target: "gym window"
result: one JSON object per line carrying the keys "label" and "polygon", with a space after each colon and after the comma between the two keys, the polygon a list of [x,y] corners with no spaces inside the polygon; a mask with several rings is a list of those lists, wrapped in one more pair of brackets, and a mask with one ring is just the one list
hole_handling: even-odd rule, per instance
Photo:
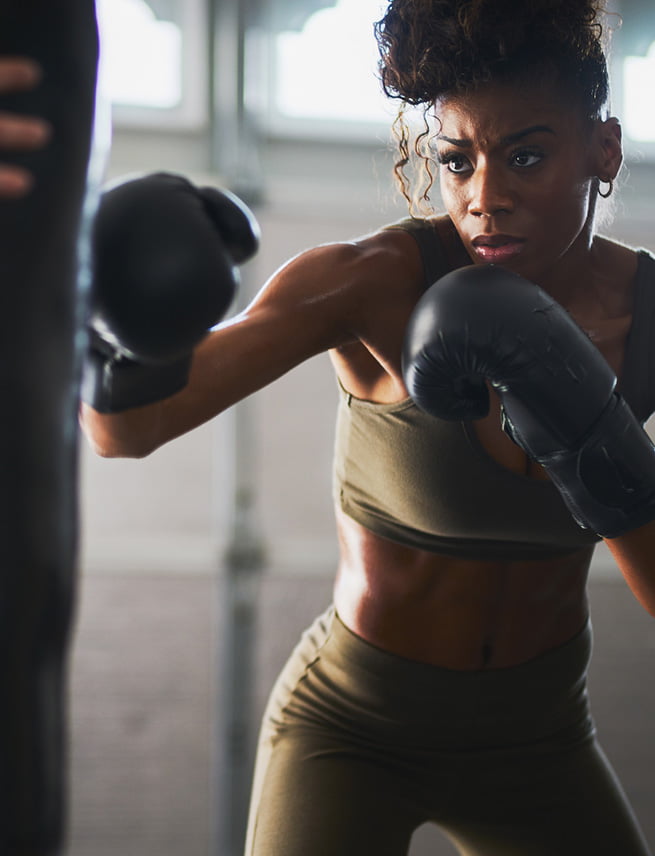
{"label": "gym window", "polygon": [[652,100],[655,87],[655,5],[652,0],[610,0],[610,5],[619,15],[612,34],[612,67],[614,104],[612,110],[622,121],[625,153],[630,160],[653,162],[655,158],[655,119],[652,108]]}
{"label": "gym window", "polygon": [[100,91],[103,97],[111,103],[114,122],[118,125],[169,127],[200,127],[207,121],[207,59],[206,40],[207,0],[96,0],[101,42]]}
{"label": "gym window", "polygon": [[397,104],[384,97],[377,74],[378,53],[372,25],[382,17],[387,4],[386,0],[337,0],[331,4],[312,13],[301,22],[276,21],[269,42],[268,96],[267,131],[276,137],[335,138],[346,140],[371,139],[387,134],[390,124],[397,111]]}
{"label": "gym window", "polygon": [[655,145],[655,112],[652,108],[652,100],[655,89],[655,40],[651,45],[646,56],[626,56],[623,62],[623,119],[625,131],[629,139],[637,143],[649,143]]}

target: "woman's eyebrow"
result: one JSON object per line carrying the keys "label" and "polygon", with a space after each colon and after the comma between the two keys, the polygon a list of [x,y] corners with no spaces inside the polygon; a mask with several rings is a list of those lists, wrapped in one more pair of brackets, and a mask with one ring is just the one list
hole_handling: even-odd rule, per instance
{"label": "woman's eyebrow", "polygon": [[[525,137],[535,133],[549,133],[555,136],[556,132],[549,126],[545,125],[533,125],[503,137],[500,142],[503,146],[517,142]],[[441,133],[437,135],[437,140],[442,140],[452,145],[462,148],[470,148],[472,145],[472,140],[467,138],[461,139],[453,138]]]}

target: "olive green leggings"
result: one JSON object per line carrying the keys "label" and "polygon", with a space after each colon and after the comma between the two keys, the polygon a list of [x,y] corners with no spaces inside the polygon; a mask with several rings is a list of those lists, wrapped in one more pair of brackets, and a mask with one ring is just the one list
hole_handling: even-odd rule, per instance
{"label": "olive green leggings", "polygon": [[650,853],[620,787],[595,739],[586,693],[586,672],[591,651],[590,625],[562,647],[516,667],[475,672],[450,670],[414,662],[382,651],[349,632],[330,608],[305,633],[274,688],[264,720],[258,754],[246,851],[247,856],[402,856],[407,853],[413,832],[425,822],[435,822],[466,856],[645,856]]}

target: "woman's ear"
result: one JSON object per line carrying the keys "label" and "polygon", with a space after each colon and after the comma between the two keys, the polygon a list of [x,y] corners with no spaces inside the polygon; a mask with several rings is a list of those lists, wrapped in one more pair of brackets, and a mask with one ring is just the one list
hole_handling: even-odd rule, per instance
{"label": "woman's ear", "polygon": [[601,181],[607,182],[616,178],[623,161],[622,130],[619,120],[613,116],[603,120],[598,120],[594,129],[595,157],[595,173]]}

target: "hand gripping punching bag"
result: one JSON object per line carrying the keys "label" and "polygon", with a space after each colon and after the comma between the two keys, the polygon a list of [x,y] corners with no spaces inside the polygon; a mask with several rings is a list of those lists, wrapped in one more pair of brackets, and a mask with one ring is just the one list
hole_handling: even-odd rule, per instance
{"label": "hand gripping punching bag", "polygon": [[54,129],[48,146],[34,153],[0,153],[0,160],[25,166],[36,180],[30,193],[21,199],[0,199],[0,393],[2,404],[0,423],[0,855],[5,856],[50,856],[61,852],[65,826],[67,747],[66,708],[66,660],[74,598],[77,537],[77,405],[84,309],[78,282],[78,239],[85,199],[94,112],[98,43],[93,0],[0,0],[0,56],[19,55],[35,58],[43,70],[43,80],[33,91],[0,96],[0,109],[44,117]]}

